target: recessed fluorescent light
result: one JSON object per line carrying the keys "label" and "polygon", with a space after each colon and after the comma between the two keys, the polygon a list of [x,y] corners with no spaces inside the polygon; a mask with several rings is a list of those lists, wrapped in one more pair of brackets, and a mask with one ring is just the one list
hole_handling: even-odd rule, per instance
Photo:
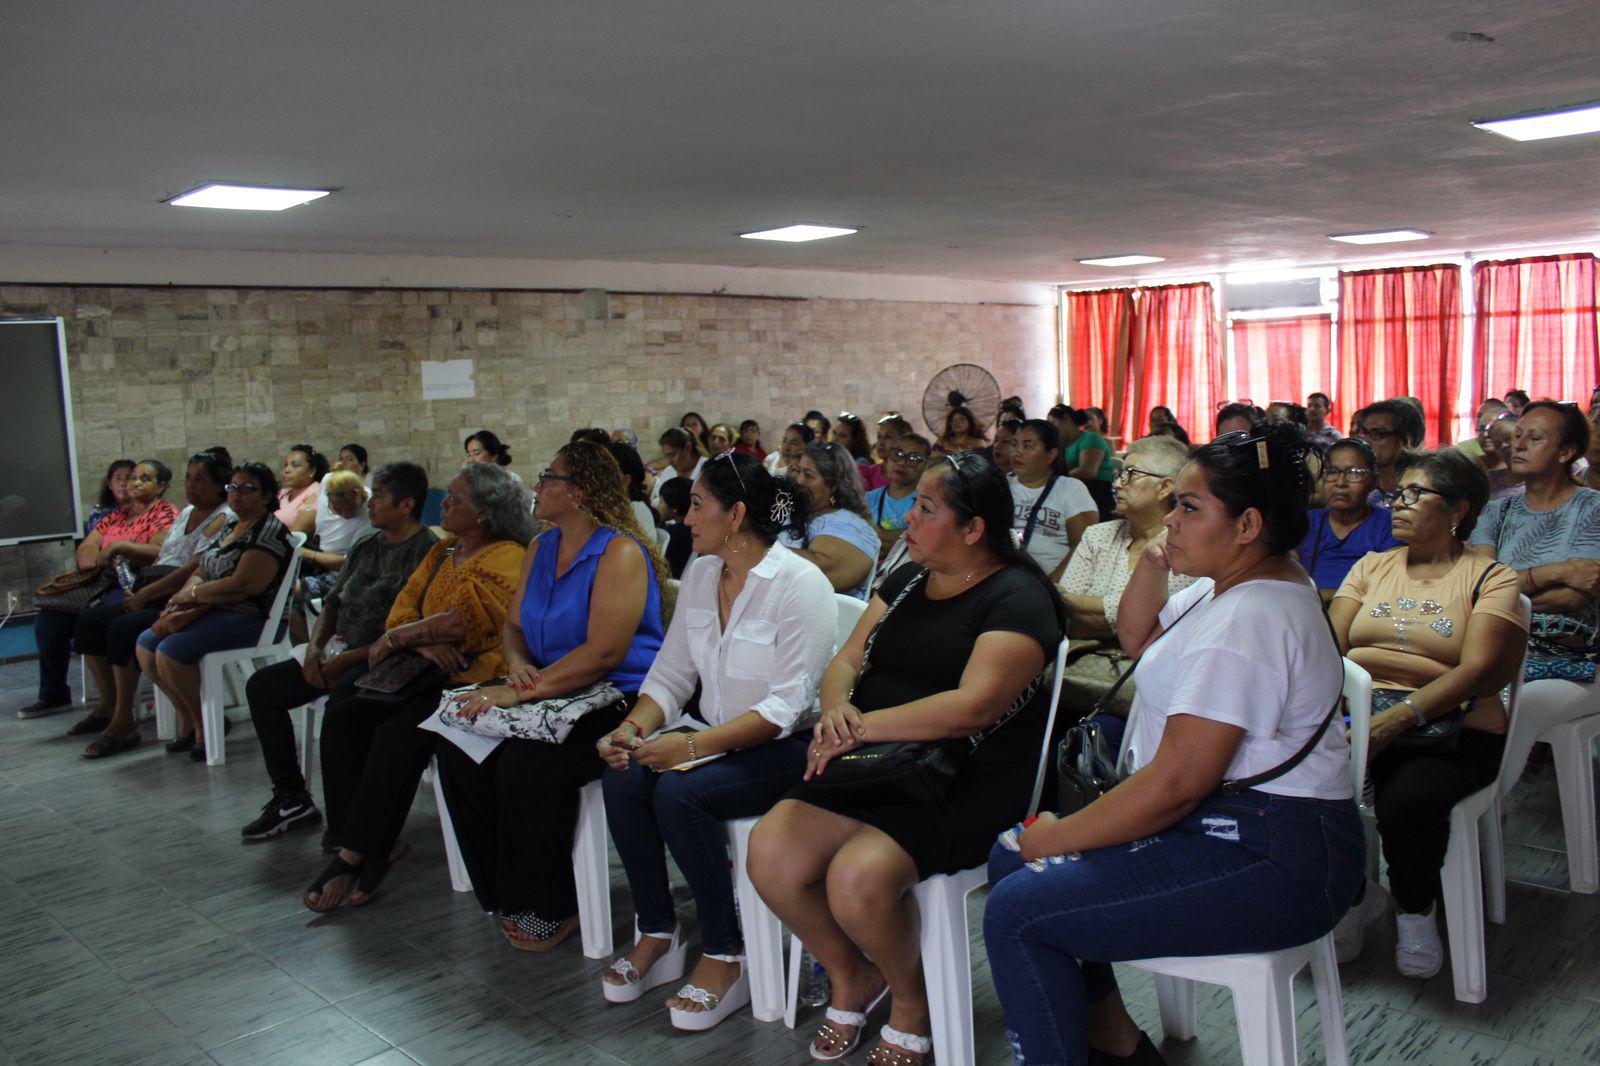
{"label": "recessed fluorescent light", "polygon": [[853,234],[859,231],[854,228],[805,224],[797,224],[775,229],[749,232],[740,234],[741,238],[787,242],[804,242]]}
{"label": "recessed fluorescent light", "polygon": [[1591,105],[1550,112],[1498,119],[1477,121],[1472,123],[1475,127],[1519,141],[1528,141],[1600,132],[1600,105]]}
{"label": "recessed fluorescent light", "polygon": [[1163,257],[1138,254],[1129,254],[1095,258],[1087,258],[1076,260],[1083,265],[1112,267],[1131,266],[1158,263],[1165,261]]}
{"label": "recessed fluorescent light", "polygon": [[1427,232],[1413,229],[1390,230],[1330,235],[1330,239],[1348,244],[1366,245],[1403,242],[1427,239],[1433,235]]}
{"label": "recessed fluorescent light", "polygon": [[263,211],[279,211],[327,196],[331,190],[256,186],[222,183],[210,183],[173,198],[166,202],[174,206]]}

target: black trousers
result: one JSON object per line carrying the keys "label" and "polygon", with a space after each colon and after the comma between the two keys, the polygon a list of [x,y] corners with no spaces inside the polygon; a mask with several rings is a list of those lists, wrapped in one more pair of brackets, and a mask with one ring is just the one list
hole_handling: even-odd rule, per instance
{"label": "black trousers", "polygon": [[124,613],[123,598],[119,593],[77,615],[73,631],[73,645],[79,654],[103,657],[114,667],[138,666],[135,654],[137,639],[157,618],[164,601],[143,610]]}
{"label": "black trousers", "polygon": [[255,730],[261,745],[263,758],[275,791],[282,796],[298,796],[306,791],[306,783],[300,769],[296,751],[294,727],[291,711],[325,695],[330,695],[329,707],[351,698],[354,693],[354,682],[365,672],[359,664],[347,669],[337,677],[331,690],[320,689],[305,681],[301,664],[292,659],[261,668],[251,675],[246,685],[246,696]]}
{"label": "black trousers", "polygon": [[1401,910],[1410,913],[1424,912],[1442,893],[1440,874],[1449,842],[1450,808],[1467,796],[1496,780],[1506,737],[1463,728],[1456,750],[1442,755],[1408,755],[1385,750],[1374,759],[1370,771],[1375,790],[1375,812],[1391,890]]}
{"label": "black trousers", "polygon": [[403,704],[381,703],[356,695],[330,704],[324,718],[320,745],[325,817],[333,842],[364,855],[387,856],[402,830],[422,774],[433,755],[436,734],[415,728],[437,709],[443,682],[438,687],[423,691]]}
{"label": "black trousers", "polygon": [[442,785],[455,833],[478,900],[485,910],[503,915],[531,912],[548,921],[563,921],[578,913],[571,855],[581,786],[598,779],[605,767],[596,750],[596,742],[616,728],[634,699],[630,696],[625,702],[584,715],[561,745],[508,738],[479,765],[446,740],[436,747]]}

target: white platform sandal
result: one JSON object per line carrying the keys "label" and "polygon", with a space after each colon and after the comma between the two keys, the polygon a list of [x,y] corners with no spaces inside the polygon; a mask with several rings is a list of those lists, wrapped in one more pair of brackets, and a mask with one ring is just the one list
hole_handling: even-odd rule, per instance
{"label": "white platform sandal", "polygon": [[881,1044],[870,1053],[866,1061],[867,1066],[923,1066],[932,1061],[933,1042],[930,1037],[902,1032],[886,1024],[880,1031]]}
{"label": "white platform sandal", "polygon": [[676,997],[698,1003],[705,1009],[698,1011],[687,1011],[676,1008],[669,1008],[671,1024],[677,1029],[685,1031],[705,1031],[714,1027],[729,1015],[750,1003],[749,980],[744,955],[706,955],[702,957],[739,964],[741,973],[721,997],[692,984],[686,984],[676,992]]}
{"label": "white platform sandal", "polygon": [[[810,1046],[810,1054],[814,1060],[828,1062],[839,1060],[849,1055],[859,1046],[870,1013],[884,1001],[890,992],[887,984],[862,1012],[845,1011],[829,1006],[825,1013],[826,1021],[819,1029]],[[836,1029],[837,1025],[853,1026],[856,1032],[849,1041],[845,1042],[841,1033]],[[837,1049],[831,1052],[824,1052],[818,1049],[816,1042],[820,1039]]]}
{"label": "white platform sandal", "polygon": [[626,957],[619,958],[610,965],[610,970],[622,976],[624,984],[617,984],[601,979],[605,999],[612,1003],[627,1003],[635,1001],[648,991],[661,985],[681,979],[686,965],[687,947],[681,940],[681,925],[670,934],[650,933],[640,934],[640,938],[647,937],[670,940],[670,946],[667,952],[656,960],[643,975]]}

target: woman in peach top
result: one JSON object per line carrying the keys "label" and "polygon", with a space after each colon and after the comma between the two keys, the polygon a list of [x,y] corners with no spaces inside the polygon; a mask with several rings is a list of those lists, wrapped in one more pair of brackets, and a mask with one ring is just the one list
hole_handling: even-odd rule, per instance
{"label": "woman in peach top", "polygon": [[309,444],[296,444],[289,447],[279,479],[278,506],[273,515],[288,529],[295,529],[298,516],[308,506],[314,510],[320,490],[321,479],[330,469],[328,459]]}

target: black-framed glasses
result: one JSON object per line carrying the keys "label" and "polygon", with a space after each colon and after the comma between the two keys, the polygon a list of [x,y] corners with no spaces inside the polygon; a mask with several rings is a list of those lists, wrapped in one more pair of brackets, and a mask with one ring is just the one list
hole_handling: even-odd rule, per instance
{"label": "black-framed glasses", "polygon": [[1352,481],[1364,480],[1374,473],[1370,468],[1358,466],[1345,467],[1327,466],[1322,470],[1322,479],[1329,482],[1341,480]]}
{"label": "black-framed glasses", "polygon": [[232,493],[235,492],[242,493],[257,492],[262,491],[261,486],[250,483],[245,483],[229,482],[223,486],[226,492]]}
{"label": "black-framed glasses", "polygon": [[575,480],[571,477],[557,474],[549,469],[545,469],[539,474],[536,480],[536,484],[542,486],[549,482],[565,482],[569,483]]}
{"label": "black-framed glasses", "polygon": [[1401,488],[1389,495],[1390,500],[1408,507],[1414,507],[1419,503],[1424,495],[1431,495],[1446,499],[1454,499],[1450,494],[1417,485],[1409,485]]}
{"label": "black-framed glasses", "polygon": [[738,464],[734,460],[735,453],[730,450],[720,454],[712,461],[726,461],[734,470],[741,489],[741,495],[747,500],[749,500],[748,492],[742,480],[742,476],[738,469]]}
{"label": "black-framed glasses", "polygon": [[1138,468],[1125,463],[1117,470],[1114,480],[1117,484],[1128,484],[1140,477],[1160,478],[1166,476]]}
{"label": "black-framed glasses", "polygon": [[1400,431],[1392,429],[1370,428],[1364,425],[1358,425],[1355,429],[1354,435],[1358,438],[1382,441],[1398,436]]}
{"label": "black-framed glasses", "polygon": [[899,448],[892,448],[889,452],[890,458],[894,461],[904,462],[913,465],[919,465],[928,461],[929,456],[916,452],[908,452]]}

